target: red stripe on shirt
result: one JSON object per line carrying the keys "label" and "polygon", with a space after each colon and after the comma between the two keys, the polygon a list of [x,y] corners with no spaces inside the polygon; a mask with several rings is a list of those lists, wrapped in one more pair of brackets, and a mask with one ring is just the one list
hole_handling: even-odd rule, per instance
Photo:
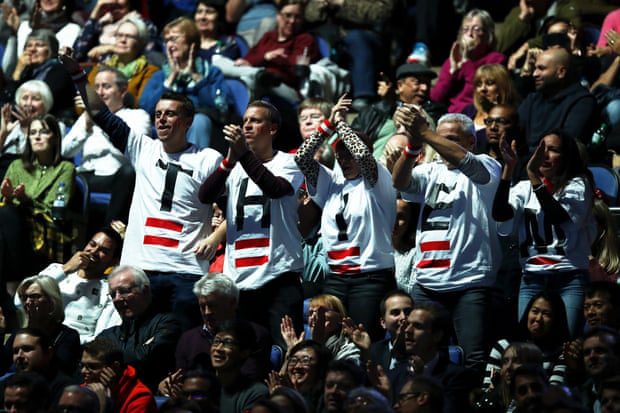
{"label": "red stripe on shirt", "polygon": [[417,263],[416,267],[419,268],[450,268],[450,259],[438,259],[434,260],[430,259],[431,260],[422,260]]}
{"label": "red stripe on shirt", "polygon": [[257,238],[255,239],[250,239],[240,240],[235,242],[235,249],[237,250],[242,249],[253,248],[268,247],[270,244],[270,238]]}
{"label": "red stripe on shirt", "polygon": [[165,237],[145,235],[143,242],[144,245],[157,245],[172,248],[176,248],[179,244],[179,240],[174,239]]}
{"label": "red stripe on shirt", "polygon": [[548,258],[538,256],[532,258],[527,261],[528,264],[537,265],[551,265],[556,264],[560,262],[560,260],[556,260]]}
{"label": "red stripe on shirt", "polygon": [[343,250],[336,250],[330,251],[327,253],[329,258],[334,260],[338,260],[354,256],[360,256],[360,248],[358,247],[353,247]]}
{"label": "red stripe on shirt", "polygon": [[332,272],[341,274],[345,274],[360,273],[362,268],[358,265],[329,265],[331,273]]}
{"label": "red stripe on shirt", "polygon": [[235,259],[235,267],[238,268],[254,266],[259,266],[268,262],[270,257],[266,256],[261,256],[259,257],[253,257],[241,258]]}
{"label": "red stripe on shirt", "polygon": [[168,220],[149,217],[147,218],[145,226],[149,227],[153,227],[171,230],[177,232],[182,232],[183,228],[183,224]]}
{"label": "red stripe on shirt", "polygon": [[429,242],[423,242],[420,244],[420,248],[422,252],[430,251],[445,250],[450,250],[450,241],[431,241]]}

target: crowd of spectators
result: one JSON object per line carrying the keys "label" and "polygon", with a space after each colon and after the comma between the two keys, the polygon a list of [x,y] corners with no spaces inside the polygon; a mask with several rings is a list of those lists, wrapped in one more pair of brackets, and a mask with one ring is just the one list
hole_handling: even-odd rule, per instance
{"label": "crowd of spectators", "polygon": [[[2,2],[0,96],[0,313],[0,407],[10,412],[38,413],[48,411],[114,412],[329,413],[348,412],[620,412],[620,245],[618,233],[620,165],[620,2],[616,0],[409,0],[143,0],[31,0]],[[98,211],[92,194],[110,194]]]}

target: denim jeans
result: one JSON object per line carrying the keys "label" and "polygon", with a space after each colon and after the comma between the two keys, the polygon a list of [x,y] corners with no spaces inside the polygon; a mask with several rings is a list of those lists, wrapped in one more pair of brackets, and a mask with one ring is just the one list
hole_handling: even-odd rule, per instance
{"label": "denim jeans", "polygon": [[414,303],[433,301],[439,302],[447,308],[451,313],[456,336],[459,346],[463,348],[465,355],[465,365],[480,372],[484,371],[487,362],[488,346],[488,336],[489,314],[488,308],[489,298],[489,288],[472,288],[464,290],[451,292],[436,292],[415,284],[412,293]]}
{"label": "denim jeans", "polygon": [[172,312],[180,321],[184,331],[195,326],[200,324],[202,320],[197,298],[193,292],[194,283],[200,279],[201,275],[149,271],[147,272],[151,285],[151,290],[154,303],[160,312]]}
{"label": "denim jeans", "polygon": [[524,273],[521,283],[519,294],[519,320],[523,317],[526,307],[531,298],[541,291],[549,291],[558,293],[561,297],[565,305],[569,330],[571,337],[575,338],[582,332],[583,322],[583,312],[584,290],[588,279],[588,275],[587,271],[574,271],[569,272],[550,274],[530,273],[528,272]]}
{"label": "denim jeans", "polygon": [[382,46],[380,37],[376,34],[368,30],[357,29],[349,30],[343,39],[347,52],[350,57],[350,69],[353,92],[353,97],[370,97],[375,96],[376,90],[376,76],[377,68],[376,63],[378,51]]}

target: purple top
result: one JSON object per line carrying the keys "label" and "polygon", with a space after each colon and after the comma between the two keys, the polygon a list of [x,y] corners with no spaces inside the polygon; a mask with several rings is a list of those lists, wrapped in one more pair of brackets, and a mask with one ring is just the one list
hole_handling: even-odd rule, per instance
{"label": "purple top", "polygon": [[466,61],[461,68],[453,75],[450,74],[450,62],[447,58],[442,67],[438,79],[430,94],[431,100],[450,104],[448,110],[451,113],[461,113],[465,107],[473,102],[474,83],[473,82],[477,68],[485,64],[489,64],[493,63],[500,64],[504,64],[506,60],[506,56],[498,52],[492,51],[477,60]]}

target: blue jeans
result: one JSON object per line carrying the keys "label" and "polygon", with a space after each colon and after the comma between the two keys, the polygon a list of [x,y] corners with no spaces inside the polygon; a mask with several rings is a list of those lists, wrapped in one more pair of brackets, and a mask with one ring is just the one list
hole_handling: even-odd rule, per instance
{"label": "blue jeans", "polygon": [[375,96],[376,88],[376,64],[377,52],[382,46],[380,37],[369,30],[354,29],[349,31],[343,39],[347,52],[350,57],[350,69],[354,98]]}
{"label": "blue jeans", "polygon": [[587,271],[572,271],[574,272],[549,274],[529,273],[524,273],[520,286],[519,297],[519,320],[523,317],[527,305],[532,298],[538,293],[542,291],[556,292],[560,295],[565,305],[569,330],[571,337],[576,337],[581,333],[583,325],[583,312],[584,290],[588,279],[588,275]]}
{"label": "blue jeans", "polygon": [[160,312],[172,312],[180,321],[184,331],[195,326],[200,324],[202,320],[197,298],[193,292],[194,283],[200,279],[202,275],[187,274],[164,272],[156,272],[151,271],[147,272],[151,285],[151,290],[153,298],[153,302]]}
{"label": "blue jeans", "polygon": [[210,118],[206,115],[202,113],[196,113],[193,120],[192,124],[187,133],[187,141],[194,144],[202,149],[209,147],[211,135],[212,126],[212,122]]}
{"label": "blue jeans", "polygon": [[463,348],[465,355],[465,365],[480,372],[484,371],[487,362],[488,346],[488,336],[489,315],[488,306],[489,300],[489,288],[472,288],[460,291],[448,292],[436,292],[415,284],[413,289],[412,296],[415,303],[434,301],[441,303],[451,313],[455,332],[459,346]]}

